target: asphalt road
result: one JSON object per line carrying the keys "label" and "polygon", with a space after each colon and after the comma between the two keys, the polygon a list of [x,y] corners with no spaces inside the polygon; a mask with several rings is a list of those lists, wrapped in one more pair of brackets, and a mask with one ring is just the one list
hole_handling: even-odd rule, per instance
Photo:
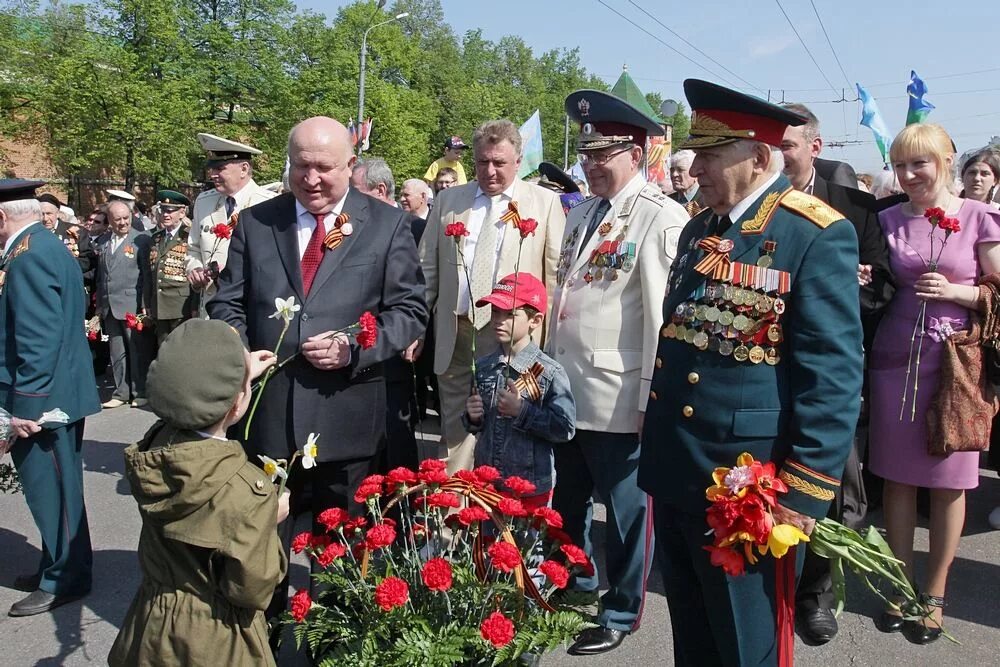
{"label": "asphalt road", "polygon": [[[126,444],[139,439],[155,418],[147,411],[120,407],[88,419],[84,452],[86,498],[95,553],[94,589],[90,596],[48,614],[20,619],[0,615],[0,667],[103,664],[140,579],[135,553],[141,523],[123,475],[122,451]],[[994,473],[983,471],[980,488],[969,494],[967,527],[952,571],[945,625],[962,644],[956,645],[943,640],[924,647],[909,644],[901,635],[883,635],[874,628],[871,618],[879,612],[878,599],[856,584],[850,587],[848,605],[840,620],[841,633],[830,645],[811,647],[798,640],[795,651],[800,665],[987,665],[1000,663],[1000,531],[991,531],[985,518],[991,508],[1000,504],[1000,481]],[[543,658],[544,665],[582,667],[590,665],[673,665],[668,610],[657,573],[649,582],[649,593],[642,628],[617,650],[601,657],[577,658],[558,651]],[[21,495],[0,495],[0,608],[5,609],[25,594],[10,588],[15,576],[33,570],[39,558],[39,537]],[[278,661],[283,667],[309,664],[287,643]],[[927,547],[927,532],[924,526],[917,531],[918,569],[923,563]],[[305,585],[307,567],[299,560],[293,567],[293,585]],[[603,507],[596,528],[603,529]],[[878,526],[881,516],[871,517]]]}

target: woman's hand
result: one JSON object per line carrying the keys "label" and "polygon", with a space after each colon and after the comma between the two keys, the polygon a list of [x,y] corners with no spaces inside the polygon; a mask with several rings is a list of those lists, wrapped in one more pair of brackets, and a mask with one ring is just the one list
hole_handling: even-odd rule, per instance
{"label": "woman's hand", "polygon": [[955,290],[955,286],[942,274],[935,272],[928,272],[921,275],[914,285],[916,296],[922,300],[927,301],[954,301],[956,297]]}

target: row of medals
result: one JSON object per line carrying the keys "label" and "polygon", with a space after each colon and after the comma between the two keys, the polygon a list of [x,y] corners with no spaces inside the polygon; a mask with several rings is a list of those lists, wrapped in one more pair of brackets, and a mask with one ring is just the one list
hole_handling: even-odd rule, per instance
{"label": "row of medals", "polygon": [[785,301],[779,296],[735,286],[729,283],[710,281],[704,286],[704,296],[685,301],[677,306],[662,334],[666,338],[671,338],[693,345],[698,349],[718,353],[723,356],[731,356],[738,362],[777,364],[781,358],[778,346],[783,340],[782,327],[778,320],[785,310]]}
{"label": "row of medals", "polygon": [[[625,242],[628,225],[625,225],[614,241],[601,240],[598,246],[591,254],[588,271],[583,277],[584,282],[590,283],[595,280],[601,280],[616,281],[619,276],[619,269],[625,272],[630,272],[634,267],[636,252],[636,242]],[[604,236],[610,232],[612,227],[611,223],[605,222],[597,229],[599,236]]]}

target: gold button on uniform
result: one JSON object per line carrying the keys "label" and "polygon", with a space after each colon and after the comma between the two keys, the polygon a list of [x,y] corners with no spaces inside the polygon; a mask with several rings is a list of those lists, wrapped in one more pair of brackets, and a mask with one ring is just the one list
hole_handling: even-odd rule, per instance
{"label": "gold button on uniform", "polygon": [[651,400],[657,400],[657,394],[654,392],[656,391],[650,391],[649,395]]}
{"label": "gold button on uniform", "polygon": [[663,363],[661,358],[657,357],[655,360],[655,367],[657,368],[661,368]]}
{"label": "gold button on uniform", "polygon": [[700,380],[700,375],[696,372],[692,372],[687,375],[687,381],[691,384],[697,384]]}
{"label": "gold button on uniform", "polygon": [[694,412],[694,408],[689,405],[685,405],[682,409],[682,413],[685,417],[689,418],[693,416]]}

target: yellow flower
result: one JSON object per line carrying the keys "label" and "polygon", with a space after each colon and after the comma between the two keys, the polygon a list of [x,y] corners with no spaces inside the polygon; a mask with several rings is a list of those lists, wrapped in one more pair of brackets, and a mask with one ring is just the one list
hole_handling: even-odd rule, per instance
{"label": "yellow flower", "polygon": [[773,527],[769,536],[767,545],[757,545],[760,552],[764,555],[768,550],[776,558],[780,558],[786,555],[790,547],[797,545],[800,542],[809,542],[809,537],[797,527],[790,524],[778,524]]}
{"label": "yellow flower", "polygon": [[742,498],[746,493],[747,487],[753,484],[753,476],[749,468],[755,461],[750,453],[744,452],[737,458],[737,465],[733,468],[721,467],[715,468],[712,474],[714,485],[706,489],[706,497],[710,502],[719,497],[733,497]]}
{"label": "yellow flower", "polygon": [[302,465],[303,469],[311,469],[316,463],[316,458],[318,455],[317,441],[320,434],[310,433],[307,438],[307,442],[303,445],[301,452],[302,456]]}
{"label": "yellow flower", "polygon": [[287,480],[287,473],[282,465],[273,459],[263,455],[258,455],[258,458],[263,462],[263,470],[270,478],[273,483],[279,476]]}

